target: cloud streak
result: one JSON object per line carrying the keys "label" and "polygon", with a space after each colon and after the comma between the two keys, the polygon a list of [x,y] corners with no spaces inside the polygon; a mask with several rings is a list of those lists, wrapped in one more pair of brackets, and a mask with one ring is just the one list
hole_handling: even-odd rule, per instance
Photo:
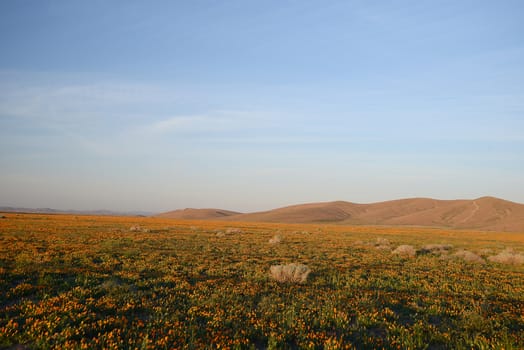
{"label": "cloud streak", "polygon": [[212,114],[208,115],[184,115],[171,117],[157,121],[145,127],[145,130],[150,132],[163,134],[168,133],[193,133],[197,132],[204,133],[229,131],[241,128],[239,119],[217,114]]}

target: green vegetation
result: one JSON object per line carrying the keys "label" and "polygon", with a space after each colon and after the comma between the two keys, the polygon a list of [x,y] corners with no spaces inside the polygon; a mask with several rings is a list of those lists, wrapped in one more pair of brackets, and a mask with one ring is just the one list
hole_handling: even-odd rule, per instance
{"label": "green vegetation", "polygon": [[[524,249],[524,235],[434,230],[430,229],[218,223],[145,218],[120,218],[83,216],[6,214],[0,225],[0,347],[22,346],[40,349],[64,348],[203,349],[233,348],[248,349],[342,349],[346,348],[427,349],[524,349],[524,267],[517,258]],[[281,283],[270,276],[271,265],[303,264],[312,271],[301,283]],[[406,244],[413,247],[399,249],[407,254],[392,254],[395,249]],[[268,243],[277,233],[279,237],[278,244]],[[483,263],[471,258],[465,251],[475,254]]]}

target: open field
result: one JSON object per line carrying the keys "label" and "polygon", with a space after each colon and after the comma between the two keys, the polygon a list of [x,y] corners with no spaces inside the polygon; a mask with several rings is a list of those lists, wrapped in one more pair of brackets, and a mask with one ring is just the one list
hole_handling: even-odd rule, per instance
{"label": "open field", "polygon": [[[22,214],[6,213],[0,220],[0,348],[67,348],[208,349],[225,348],[283,349],[290,348],[323,349],[356,348],[416,349],[524,349],[524,263],[519,260],[524,252],[524,233],[494,233],[416,228],[316,225],[268,224],[204,221],[182,221],[154,218]],[[312,271],[303,283],[279,282],[270,275],[271,265],[304,264]]]}

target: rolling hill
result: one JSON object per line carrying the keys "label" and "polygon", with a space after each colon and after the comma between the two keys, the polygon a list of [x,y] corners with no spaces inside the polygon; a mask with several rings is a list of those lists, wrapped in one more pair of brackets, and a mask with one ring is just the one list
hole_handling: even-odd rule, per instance
{"label": "rolling hill", "polygon": [[217,219],[232,216],[237,216],[241,214],[237,212],[225,210],[217,209],[203,209],[185,208],[187,209],[176,210],[163,213],[156,215],[157,217],[166,218],[176,219],[193,220],[198,220]]}
{"label": "rolling hill", "polygon": [[166,218],[189,219],[207,219],[237,221],[291,223],[327,223],[355,225],[379,225],[424,226],[516,232],[524,232],[524,205],[492,197],[482,197],[474,200],[441,200],[426,198],[411,198],[367,204],[361,204],[342,201],[303,204],[290,206],[261,212],[242,214],[225,210],[211,209],[188,209],[175,211],[158,215]]}
{"label": "rolling hill", "polygon": [[144,211],[123,211],[101,210],[84,210],[64,209],[42,208],[10,207],[12,206],[0,206],[0,212],[5,213],[11,212],[12,213],[23,213],[46,214],[63,214],[84,215],[107,216],[150,216],[154,214],[152,212]]}

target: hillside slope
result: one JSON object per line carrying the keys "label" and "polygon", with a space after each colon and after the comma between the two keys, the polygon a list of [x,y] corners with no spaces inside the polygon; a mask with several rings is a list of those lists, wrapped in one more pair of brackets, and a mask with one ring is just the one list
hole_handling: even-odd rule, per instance
{"label": "hillside slope", "polygon": [[342,201],[302,204],[289,206],[261,212],[243,214],[224,210],[212,209],[191,209],[179,210],[158,215],[160,217],[182,219],[209,219],[235,221],[264,222],[291,223],[328,223],[360,225],[394,225],[426,226],[501,231],[516,232],[524,232],[524,205],[492,197],[483,197],[473,200],[441,200],[426,198],[413,198],[396,200],[367,204],[361,204]]}
{"label": "hillside slope", "polygon": [[401,225],[434,226],[460,228],[472,228],[485,230],[508,231],[524,231],[524,205],[491,197],[483,197],[473,200],[439,200],[419,198],[385,202],[366,205],[366,211],[358,218],[361,223],[388,225]]}
{"label": "hillside slope", "polygon": [[201,209],[185,208],[187,209],[176,210],[163,213],[156,215],[156,217],[165,218],[177,219],[192,220],[200,220],[217,219],[226,217],[239,215],[240,213],[232,211],[225,210],[219,209]]}

